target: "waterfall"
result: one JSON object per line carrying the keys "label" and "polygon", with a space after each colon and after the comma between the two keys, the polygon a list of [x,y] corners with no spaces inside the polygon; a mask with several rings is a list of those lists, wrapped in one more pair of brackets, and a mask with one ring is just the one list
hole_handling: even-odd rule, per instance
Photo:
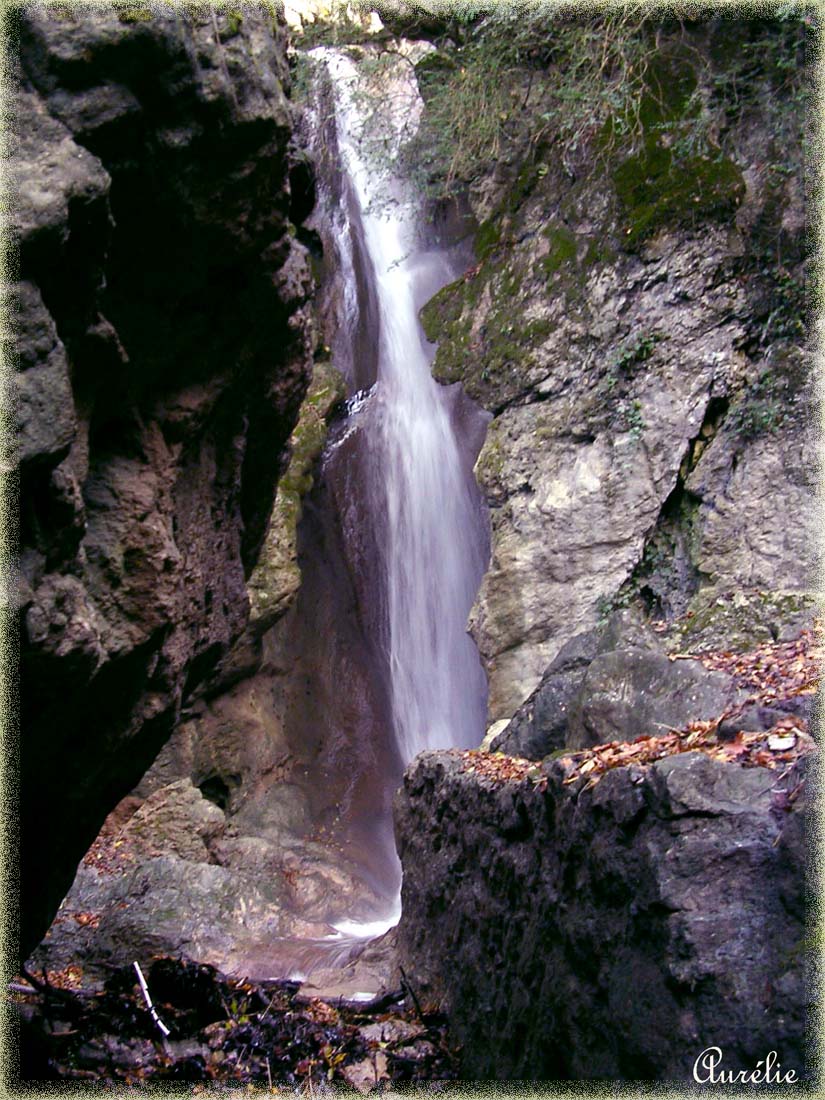
{"label": "waterfall", "polygon": [[336,237],[343,307],[336,337],[338,361],[349,363],[365,352],[365,340],[356,338],[359,324],[353,234],[360,234],[366,286],[359,295],[364,309],[373,301],[369,354],[375,355],[375,385],[352,406],[351,416],[367,439],[369,459],[364,465],[363,512],[358,521],[372,527],[381,562],[374,599],[382,609],[380,628],[388,672],[394,738],[403,766],[423,749],[476,746],[484,734],[486,682],[475,647],[466,632],[467,619],[487,561],[486,522],[464,448],[456,435],[454,410],[457,395],[435,383],[429,372],[433,350],[426,342],[418,320],[418,307],[453,275],[442,251],[422,246],[418,210],[403,180],[370,157],[371,136],[379,130],[390,165],[403,140],[415,131],[422,106],[409,65],[401,62],[392,70],[384,69],[377,87],[345,52],[322,47],[312,52],[324,62],[332,83],[336,134],[343,182],[341,208],[348,205],[352,216],[337,216],[330,230]]}

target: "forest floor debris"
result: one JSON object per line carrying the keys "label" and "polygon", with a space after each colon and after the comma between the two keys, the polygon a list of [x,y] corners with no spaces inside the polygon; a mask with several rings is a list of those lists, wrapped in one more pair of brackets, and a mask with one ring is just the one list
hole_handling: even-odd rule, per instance
{"label": "forest floor debris", "polygon": [[6,995],[20,1019],[21,1080],[79,1081],[141,1085],[160,1080],[189,1081],[209,1085],[260,1086],[266,1091],[313,1093],[332,1085],[346,1085],[363,1093],[406,1082],[454,1080],[457,1075],[457,1055],[447,1044],[445,1018],[400,990],[391,1011],[336,1005],[316,1000],[303,1004],[296,1001],[297,982],[261,983],[225,978],[212,967],[161,957],[146,967],[146,980],[155,1008],[170,1032],[168,1040],[153,1022],[133,966],[116,970],[100,993],[82,992],[56,974],[17,976]]}

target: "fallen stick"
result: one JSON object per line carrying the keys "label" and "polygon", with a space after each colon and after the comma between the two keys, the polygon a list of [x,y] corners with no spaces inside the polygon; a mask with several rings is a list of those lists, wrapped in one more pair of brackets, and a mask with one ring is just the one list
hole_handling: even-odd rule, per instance
{"label": "fallen stick", "polygon": [[132,964],[136,972],[142,993],[148,1009],[155,1023],[165,1039],[170,1035],[170,1031],[159,1017],[151,999],[144,975],[137,961]]}
{"label": "fallen stick", "polygon": [[403,967],[399,966],[403,987],[408,991],[413,1001],[415,1009],[420,1021],[428,1028],[427,1024],[417,997],[408,979]]}
{"label": "fallen stick", "polygon": [[39,991],[34,987],[15,982],[9,982],[6,987],[9,992],[19,993],[23,994],[36,995]]}

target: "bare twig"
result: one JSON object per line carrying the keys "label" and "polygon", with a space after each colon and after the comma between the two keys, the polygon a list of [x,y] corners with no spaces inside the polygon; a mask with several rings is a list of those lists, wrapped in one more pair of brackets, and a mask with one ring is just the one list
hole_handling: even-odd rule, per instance
{"label": "bare twig", "polygon": [[30,995],[39,992],[33,987],[15,982],[9,982],[6,987],[9,992],[21,993]]}
{"label": "bare twig", "polygon": [[414,990],[409,981],[403,967],[398,966],[404,987],[409,993],[412,999],[418,1016],[421,1022],[427,1026],[420,1004]]}
{"label": "bare twig", "polygon": [[165,1039],[170,1035],[170,1031],[160,1019],[151,999],[144,975],[137,961],[132,964],[136,972],[141,990],[148,1009],[156,1025]]}

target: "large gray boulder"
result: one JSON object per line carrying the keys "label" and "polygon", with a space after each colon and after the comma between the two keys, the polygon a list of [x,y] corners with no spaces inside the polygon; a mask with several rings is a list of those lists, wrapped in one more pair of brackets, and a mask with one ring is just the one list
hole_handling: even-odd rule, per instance
{"label": "large gray boulder", "polygon": [[469,1079],[646,1079],[691,1084],[694,1062],[708,1045],[722,1048],[726,1070],[751,1070],[773,1050],[784,1068],[803,1077],[812,1000],[810,987],[811,943],[806,926],[806,803],[800,781],[810,774],[803,759],[786,772],[721,762],[694,751],[649,765],[616,768],[589,786],[585,777],[566,785],[567,772],[560,761],[522,774],[524,778],[492,779],[454,753],[423,753],[410,768],[396,802],[396,832],[404,870],[402,918],[398,930],[400,960],[420,999],[434,999],[449,1016],[452,1036],[461,1047],[462,1075]]}
{"label": "large gray boulder", "polygon": [[491,743],[490,749],[537,761],[564,748],[579,749],[614,740],[631,741],[642,734],[658,736],[670,729],[682,729],[690,722],[720,718],[733,708],[735,716],[723,719],[719,730],[724,737],[740,730],[766,729],[790,712],[810,720],[812,699],[808,696],[781,699],[769,705],[739,707],[752,692],[737,686],[731,674],[707,669],[701,660],[687,655],[715,650],[750,652],[765,641],[791,641],[813,626],[814,600],[804,593],[722,592],[710,588],[695,598],[688,614],[668,624],[659,623],[656,630],[631,609],[614,612],[604,625],[570,639],[546,670],[537,688]]}
{"label": "large gray boulder", "polygon": [[502,732],[491,741],[490,750],[537,760],[565,746],[568,734],[569,711],[579,694],[587,669],[599,650],[599,635],[597,631],[589,631],[570,640],[550,664],[537,688],[519,709]]}
{"label": "large gray boulder", "polygon": [[615,740],[630,741],[643,734],[660,735],[670,729],[681,729],[691,721],[717,717],[735,703],[745,699],[747,692],[737,689],[729,674],[707,670],[699,660],[672,660],[665,655],[634,648],[626,648],[597,656],[587,669],[578,695],[570,710],[565,747],[578,749]]}

